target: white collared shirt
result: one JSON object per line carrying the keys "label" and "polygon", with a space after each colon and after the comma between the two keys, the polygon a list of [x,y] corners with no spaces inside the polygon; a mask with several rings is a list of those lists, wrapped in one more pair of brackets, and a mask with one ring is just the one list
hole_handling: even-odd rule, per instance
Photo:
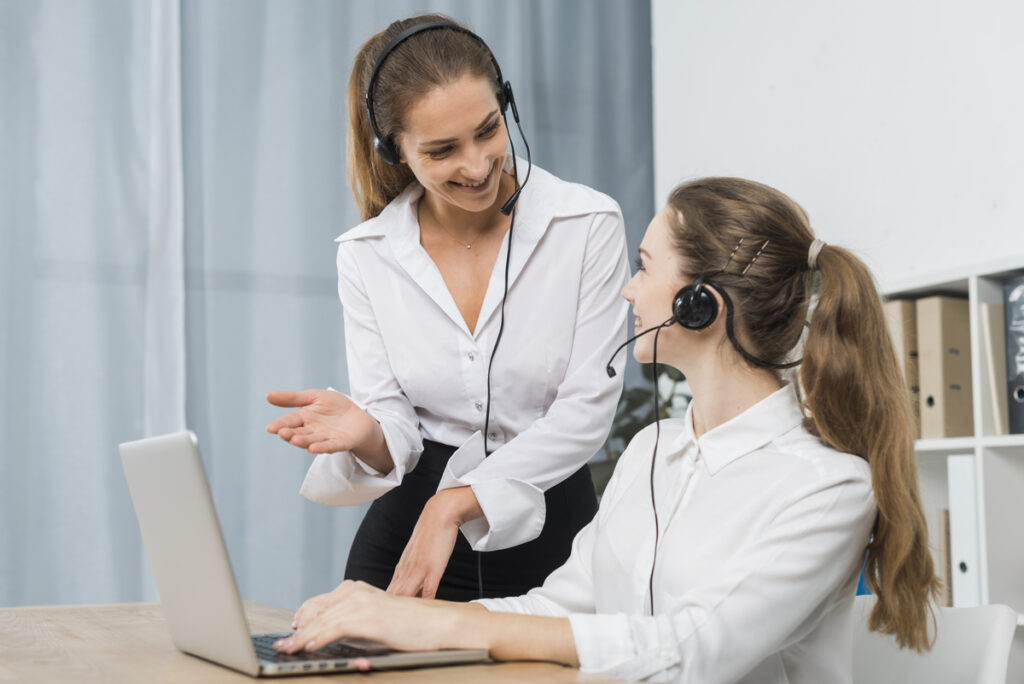
{"label": "white collared shirt", "polygon": [[803,418],[794,390],[788,385],[726,423],[694,439],[691,404],[684,419],[662,420],[655,486],[660,533],[654,579],[655,616],[650,616],[648,587],[654,541],[649,468],[656,435],[653,424],[636,435],[620,459],[595,519],[576,536],[570,559],[548,577],[543,586],[521,597],[480,601],[491,610],[569,617],[582,670],[637,680],[714,683],[834,684],[852,681],[852,608],[856,585],[876,511],[867,461],[829,448],[802,427]]}
{"label": "white collared shirt", "polygon": [[517,545],[538,537],[545,521],[544,491],[569,477],[593,456],[607,437],[620,394],[624,356],[616,360],[617,377],[609,378],[605,370],[609,356],[624,339],[627,304],[619,295],[629,276],[624,225],[618,205],[609,197],[584,186],[563,181],[535,166],[519,200],[513,233],[504,329],[491,371],[491,409],[486,460],[482,436],[487,398],[487,367],[500,323],[508,234],[497,258],[474,332],[469,330],[437,268],[420,243],[416,208],[423,189],[414,182],[376,217],[338,237],[339,292],[344,312],[347,361],[352,398],[379,421],[396,467],[384,476],[346,452],[317,456],[309,470],[300,492],[311,500],[332,505],[350,505],[368,502],[398,485],[419,460],[423,438],[460,447],[452,457],[438,489],[470,485],[486,516],[465,524],[461,529],[475,550],[497,550]]}

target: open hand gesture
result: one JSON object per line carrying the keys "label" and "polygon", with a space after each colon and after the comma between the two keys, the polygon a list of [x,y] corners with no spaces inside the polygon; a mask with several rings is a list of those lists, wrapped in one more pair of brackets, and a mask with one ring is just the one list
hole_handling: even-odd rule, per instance
{"label": "open hand gesture", "polygon": [[[303,391],[270,391],[266,396],[269,403],[277,406],[297,409],[267,424],[268,433],[276,434],[289,443],[314,454],[353,451],[370,465],[380,470],[382,452],[389,464],[391,462],[379,423],[345,395],[331,390],[307,390]],[[393,464],[384,468],[381,472],[388,472]]]}

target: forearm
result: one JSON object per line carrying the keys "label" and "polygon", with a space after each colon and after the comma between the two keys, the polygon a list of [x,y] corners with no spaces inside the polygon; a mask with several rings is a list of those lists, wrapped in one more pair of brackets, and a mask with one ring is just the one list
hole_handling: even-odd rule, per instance
{"label": "forearm", "polygon": [[494,660],[532,660],[556,662],[574,667],[579,667],[575,644],[569,620],[562,618],[492,612],[478,604],[457,605],[457,618],[451,622],[451,641],[454,646],[487,649]]}

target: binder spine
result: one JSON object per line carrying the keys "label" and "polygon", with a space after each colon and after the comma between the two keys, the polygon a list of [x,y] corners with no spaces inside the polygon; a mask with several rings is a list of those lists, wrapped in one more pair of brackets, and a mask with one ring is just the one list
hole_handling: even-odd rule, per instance
{"label": "binder spine", "polygon": [[1004,284],[1004,296],[1006,343],[1007,401],[1009,417],[1009,432],[1014,433],[1024,433],[1024,274],[1007,280]]}
{"label": "binder spine", "polygon": [[951,566],[952,601],[955,607],[973,607],[981,604],[980,555],[978,532],[978,509],[975,459],[974,455],[950,455],[947,460],[949,507],[949,543]]}

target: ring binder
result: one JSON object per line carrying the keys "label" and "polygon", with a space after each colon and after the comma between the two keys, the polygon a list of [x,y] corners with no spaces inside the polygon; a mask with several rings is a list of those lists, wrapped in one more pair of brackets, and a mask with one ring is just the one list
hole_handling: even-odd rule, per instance
{"label": "ring binder", "polygon": [[1009,417],[1009,429],[1011,433],[1024,433],[1024,274],[1004,281],[1004,298],[1006,333],[1007,402]]}

